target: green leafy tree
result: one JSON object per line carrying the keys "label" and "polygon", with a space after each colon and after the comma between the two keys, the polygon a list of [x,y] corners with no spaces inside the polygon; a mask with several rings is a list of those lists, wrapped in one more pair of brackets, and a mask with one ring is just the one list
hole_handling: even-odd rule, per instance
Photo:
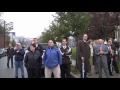
{"label": "green leafy tree", "polygon": [[11,43],[10,38],[11,37],[7,37],[7,39],[5,39],[5,46],[7,46]]}
{"label": "green leafy tree", "polygon": [[11,43],[14,48],[16,44],[15,40],[11,40],[13,41]]}
{"label": "green leafy tree", "polygon": [[54,15],[55,20],[54,18],[54,20],[51,24],[51,26],[49,26],[49,29],[45,30],[44,35],[42,35],[43,41],[48,41],[48,39],[53,39],[54,41],[54,39],[58,41],[62,41],[60,40],[64,37],[66,38],[70,36],[70,31],[74,32],[74,35],[72,36],[76,37],[80,37],[82,34],[87,32],[89,24],[90,24],[90,20],[91,18],[89,14],[85,12],[57,12],[55,17]]}
{"label": "green leafy tree", "polygon": [[114,34],[116,33],[114,33],[116,29],[116,28],[114,27],[119,25],[119,17],[118,19],[119,15],[119,12],[92,12],[88,13],[92,16],[91,23],[89,28],[90,30],[89,29],[89,34],[90,38],[95,39],[101,38],[106,39],[108,37],[112,37],[113,39],[115,35]]}

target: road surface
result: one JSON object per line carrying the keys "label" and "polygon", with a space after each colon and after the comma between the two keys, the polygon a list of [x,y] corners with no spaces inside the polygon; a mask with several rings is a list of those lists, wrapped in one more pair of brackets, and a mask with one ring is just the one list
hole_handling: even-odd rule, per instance
{"label": "road surface", "polygon": [[[11,68],[11,61],[9,64],[10,68],[7,68],[7,57],[2,57],[0,60],[0,78],[14,78],[15,76],[15,68]],[[19,68],[18,72],[19,70],[19,77],[17,78],[21,78],[21,70]],[[25,78],[27,78],[27,73],[25,68],[24,67],[25,74]]]}

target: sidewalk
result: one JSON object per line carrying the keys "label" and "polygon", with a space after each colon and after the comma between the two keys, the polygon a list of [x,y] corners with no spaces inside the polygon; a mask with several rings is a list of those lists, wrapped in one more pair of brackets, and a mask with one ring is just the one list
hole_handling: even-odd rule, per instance
{"label": "sidewalk", "polygon": [[72,66],[76,66],[76,61],[72,59],[71,58],[72,62]]}
{"label": "sidewalk", "polygon": [[[93,75],[89,76],[86,77],[90,78],[98,78],[99,77],[98,74],[95,74],[94,67],[92,64],[91,69],[91,74]],[[120,78],[120,74],[116,74],[114,70],[113,74],[114,75],[109,77],[111,78]],[[71,72],[72,75],[76,78],[80,78],[80,74],[76,74],[75,76],[75,74]],[[76,66],[76,61],[74,60],[72,60],[72,66]],[[104,70],[102,70],[103,74],[103,78],[107,78],[105,76]]]}

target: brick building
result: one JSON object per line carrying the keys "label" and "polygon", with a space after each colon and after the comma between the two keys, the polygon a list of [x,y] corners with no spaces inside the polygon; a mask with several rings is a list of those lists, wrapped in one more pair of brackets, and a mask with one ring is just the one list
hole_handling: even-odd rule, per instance
{"label": "brick building", "polygon": [[[4,37],[0,37],[0,48],[4,48]],[[10,39],[10,38],[11,37],[7,36],[6,35],[5,40]],[[6,45],[6,47],[7,47],[7,46]]]}

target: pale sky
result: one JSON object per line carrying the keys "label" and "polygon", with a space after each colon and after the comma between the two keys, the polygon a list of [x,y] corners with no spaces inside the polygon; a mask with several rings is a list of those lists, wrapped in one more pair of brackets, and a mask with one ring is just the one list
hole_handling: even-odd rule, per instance
{"label": "pale sky", "polygon": [[45,31],[44,30],[44,28],[48,28],[48,27],[50,24],[52,20],[53,22],[54,18],[52,15],[55,15],[55,12],[4,12],[4,13],[1,18],[5,20],[7,22],[13,22],[13,27],[14,29],[10,32],[16,32],[16,36],[21,36],[28,37],[32,38],[37,37],[41,35],[41,32]]}

